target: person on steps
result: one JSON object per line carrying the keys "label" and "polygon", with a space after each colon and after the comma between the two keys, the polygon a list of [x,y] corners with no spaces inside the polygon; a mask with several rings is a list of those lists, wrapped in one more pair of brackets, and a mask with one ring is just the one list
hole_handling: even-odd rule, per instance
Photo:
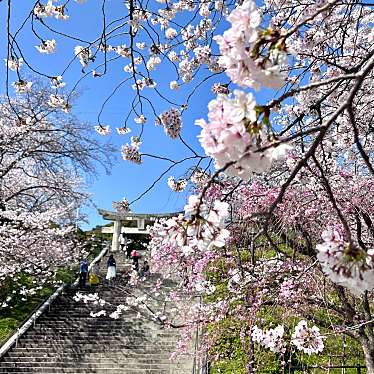
{"label": "person on steps", "polygon": [[150,267],[147,261],[144,261],[144,262],[141,269],[140,274],[141,277],[148,277],[150,274]]}
{"label": "person on steps", "polygon": [[100,263],[100,260],[99,260],[93,264],[90,272],[88,278],[90,286],[97,286],[99,283],[99,275],[98,277],[99,272],[99,268],[98,264]]}
{"label": "person on steps", "polygon": [[128,242],[126,248],[126,256],[129,260],[131,257],[131,253],[133,249],[134,245],[134,242],[132,241],[130,242]]}
{"label": "person on steps", "polygon": [[133,249],[131,253],[131,256],[133,267],[137,272],[139,269],[139,256],[136,250],[137,249]]}
{"label": "person on steps", "polygon": [[109,286],[111,285],[113,281],[116,276],[116,261],[114,258],[113,254],[111,254],[108,259],[107,262],[107,274],[106,279],[108,280]]}
{"label": "person on steps", "polygon": [[128,246],[127,240],[124,234],[122,234],[120,238],[120,246],[121,252],[126,252],[127,244]]}
{"label": "person on steps", "polygon": [[80,263],[80,269],[79,282],[79,286],[81,287],[85,287],[86,285],[87,276],[88,270],[88,263],[86,259],[82,259]]}

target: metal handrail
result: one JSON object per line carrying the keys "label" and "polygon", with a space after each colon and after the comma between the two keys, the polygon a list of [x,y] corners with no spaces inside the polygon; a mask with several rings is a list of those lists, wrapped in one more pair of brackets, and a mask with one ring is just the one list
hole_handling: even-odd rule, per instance
{"label": "metal handrail", "polygon": [[366,369],[366,366],[361,365],[357,364],[359,365],[326,365],[328,366],[320,365],[303,365],[291,366],[287,369],[291,372],[289,373],[293,373],[297,370],[298,371],[304,371],[310,369],[321,369],[325,370],[336,369],[356,369],[358,374],[362,373],[361,372],[361,369]]}
{"label": "metal handrail", "polygon": [[[209,372],[209,365],[210,367],[208,356],[207,354],[197,360],[197,354],[202,336],[204,332],[204,331],[203,327],[200,327],[200,322],[198,322],[196,328],[195,336],[194,357],[192,372],[192,374],[208,374]],[[201,295],[198,295],[200,304],[202,303],[202,299]],[[197,320],[200,320],[199,316]]]}
{"label": "metal handrail", "polygon": [[[62,292],[66,288],[67,284],[65,283],[58,287],[55,292],[44,301],[37,306],[30,315],[30,317],[24,322],[22,326],[18,328],[16,332],[0,347],[0,359],[6,354],[14,344],[17,348],[18,340],[31,326],[35,324],[36,319],[42,315],[47,309],[49,309],[52,303]],[[92,269],[93,265],[104,257],[108,250],[107,246],[100,253],[91,263],[89,266],[89,271]],[[77,278],[73,284],[74,285],[78,284],[80,278]]]}

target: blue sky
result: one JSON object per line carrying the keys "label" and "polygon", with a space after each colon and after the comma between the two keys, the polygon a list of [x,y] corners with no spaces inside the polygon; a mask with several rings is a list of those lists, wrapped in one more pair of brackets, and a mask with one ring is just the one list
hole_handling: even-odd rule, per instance
{"label": "blue sky", "polygon": [[[124,196],[130,201],[136,199],[171,164],[145,157],[142,165],[135,165],[123,160],[118,152],[111,175],[107,175],[99,168],[97,177],[88,188],[95,206],[110,209],[113,200],[121,200]],[[90,75],[82,81],[79,87],[80,96],[73,109],[73,113],[82,121],[88,121],[93,125],[97,124],[97,115],[103,102],[121,80],[128,76],[121,70],[128,61],[122,60],[112,65],[107,75],[101,78],[94,78]],[[32,35],[29,26],[21,31],[19,41],[25,56],[35,69],[54,75],[59,75],[73,56],[74,47],[82,43],[61,39],[44,28],[36,28],[44,40],[55,38],[57,42],[57,53],[50,55],[40,55],[34,47],[40,43],[36,37]],[[138,212],[166,212],[179,210],[183,207],[188,192],[173,193],[167,185],[167,176],[181,177],[192,164],[187,162],[175,168],[157,183],[155,188],[132,206],[132,210]],[[130,134],[123,136],[116,135],[115,127],[122,127],[128,111],[130,100],[134,93],[129,85],[124,85],[113,97],[104,109],[101,118],[101,123],[110,125],[114,131],[107,137],[101,137],[93,132],[93,136],[112,142],[119,148],[125,143],[130,141],[130,135],[138,135],[141,127],[131,120],[136,116],[131,115],[128,125],[132,130]],[[59,30],[84,39],[92,40],[94,35],[99,35],[101,24],[93,14],[100,14],[99,2],[89,1],[82,6],[72,1],[69,5],[70,20],[66,22],[47,18],[48,23]],[[164,134],[163,127],[154,125],[154,117],[148,108],[144,113],[149,120],[145,127],[141,152],[160,155],[176,159],[192,155],[180,142],[169,139]],[[197,91],[183,117],[183,137],[200,155],[204,154],[196,138],[199,128],[193,124],[197,118],[206,117],[208,102],[213,98],[209,83]],[[172,100],[183,104],[183,98],[192,86],[173,93],[168,87],[170,80],[176,79],[171,66],[163,66],[154,75],[158,83],[158,88]],[[11,31],[17,29],[27,13],[31,4],[23,6],[13,1],[13,7],[11,17]],[[81,67],[76,60],[64,76],[67,88],[71,88],[76,80],[82,76]],[[92,206],[83,210],[89,215],[89,225],[82,225],[85,229],[104,222]],[[119,0],[107,0],[108,14],[125,14],[123,2]],[[148,90],[147,95],[152,101],[158,114],[172,106],[160,100],[157,95],[153,95]],[[1,80],[1,93],[5,93],[5,64],[0,64]],[[5,21],[6,3],[1,1],[0,8],[1,19]],[[0,39],[5,41],[6,23],[2,21]],[[0,55],[6,59],[6,43],[0,43]],[[10,71],[10,82],[16,81],[16,74]],[[114,44],[129,43],[123,37],[121,41],[117,40]],[[211,84],[217,80],[210,80]]]}
{"label": "blue sky", "polygon": [[[111,209],[112,201],[117,201],[125,197],[130,201],[134,200],[150,186],[171,164],[144,156],[142,165],[135,165],[121,159],[119,148],[129,141],[132,135],[139,135],[141,127],[132,120],[136,116],[132,113],[127,124],[133,130],[130,134],[123,136],[116,135],[115,127],[123,127],[134,92],[129,84],[124,84],[113,96],[104,109],[100,118],[102,125],[111,125],[112,133],[107,137],[102,137],[93,131],[93,135],[104,141],[110,141],[118,148],[117,157],[112,169],[111,175],[106,175],[99,167],[97,178],[87,186],[92,198],[93,206],[82,209],[88,216],[89,224],[82,224],[82,228],[88,228],[104,222],[96,211],[96,207]],[[119,58],[109,66],[108,73],[103,77],[95,78],[90,74],[82,80],[78,88],[79,96],[72,110],[79,120],[89,122],[93,126],[98,123],[97,116],[103,103],[119,83],[129,76],[123,70],[124,65],[129,63],[128,59]],[[37,23],[35,29],[44,40],[55,38],[57,42],[57,53],[50,55],[42,55],[34,48],[41,42],[31,33],[29,24],[19,33],[18,41],[26,59],[35,69],[53,76],[60,75],[74,56],[74,47],[83,43],[74,40],[62,39]],[[69,21],[61,21],[47,18],[48,24],[60,32],[91,41],[100,35],[102,23],[99,17],[101,13],[101,2],[89,0],[82,6],[73,1],[69,2]],[[189,192],[173,193],[166,183],[169,176],[180,177],[195,163],[186,162],[174,168],[159,181],[151,191],[130,207],[136,212],[168,212],[182,210]],[[205,155],[196,138],[201,129],[194,124],[196,119],[207,117],[207,105],[214,96],[210,90],[212,83],[220,81],[224,83],[228,82],[226,76],[211,78],[197,90],[183,116],[183,128],[182,135],[185,141],[201,155]],[[176,159],[191,156],[191,152],[179,141],[172,140],[165,135],[162,126],[154,126],[154,115],[148,106],[143,113],[149,120],[145,126],[140,152]],[[182,104],[194,85],[194,81],[177,91],[170,91],[169,81],[176,79],[174,66],[167,64],[161,64],[152,77],[157,81],[157,87],[169,100]],[[19,27],[32,6],[32,2],[21,5],[12,0],[11,29],[13,33]],[[77,80],[83,76],[81,64],[75,59],[64,74],[64,80],[67,84],[66,88],[71,89]],[[122,0],[106,0],[106,14],[112,19],[128,14]],[[146,88],[146,96],[150,99],[158,114],[172,106],[159,98],[152,90]],[[6,20],[7,4],[3,0],[0,4],[1,23],[0,36],[1,40],[6,40]],[[1,93],[5,93],[5,64],[0,64],[0,79]],[[274,95],[273,91],[265,90],[256,95],[259,102]],[[110,41],[112,45],[130,44],[126,35]],[[6,58],[6,43],[0,43],[0,55]],[[10,71],[10,82],[16,81],[16,74]],[[138,41],[146,41],[149,46],[149,40],[141,37]],[[224,29],[218,29],[215,33],[222,33]],[[95,67],[93,63],[86,72]],[[109,57],[118,56],[112,52]],[[220,27],[226,28],[228,24]],[[207,161],[201,165],[206,166]]]}

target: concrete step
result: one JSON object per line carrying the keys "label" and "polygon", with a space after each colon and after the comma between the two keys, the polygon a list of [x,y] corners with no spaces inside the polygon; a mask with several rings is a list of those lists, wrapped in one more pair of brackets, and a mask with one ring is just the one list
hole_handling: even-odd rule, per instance
{"label": "concrete step", "polygon": [[35,337],[46,336],[46,338],[62,338],[66,336],[73,336],[79,338],[83,336],[94,336],[111,337],[115,334],[126,337],[130,335],[139,338],[143,338],[144,336],[148,336],[168,338],[176,338],[176,334],[172,332],[154,329],[155,330],[146,330],[140,331],[136,329],[126,328],[107,330],[102,329],[98,330],[90,329],[92,330],[79,331],[72,329],[59,329],[57,328],[52,330],[53,329],[42,331],[31,331],[26,334],[25,338]]}
{"label": "concrete step", "polygon": [[30,332],[22,338],[25,339],[32,339],[37,338],[39,339],[44,337],[44,340],[49,340],[64,339],[69,336],[78,339],[78,340],[84,337],[89,338],[100,337],[104,339],[122,337],[126,338],[131,337],[135,339],[153,338],[170,339],[175,340],[176,336],[175,334],[161,331],[159,330],[149,330],[145,332],[134,330],[123,328],[125,329],[115,329],[104,331],[96,331],[92,330],[90,331],[86,331],[52,330],[44,332],[42,331]]}
{"label": "concrete step", "polygon": [[94,359],[97,358],[105,358],[105,357],[128,360],[134,358],[137,360],[142,360],[143,358],[147,360],[153,360],[157,359],[168,360],[170,356],[170,352],[162,350],[158,350],[153,347],[149,348],[111,349],[104,350],[98,346],[96,349],[86,349],[79,347],[64,347],[60,350],[56,351],[50,348],[43,347],[39,348],[35,347],[33,348],[17,348],[14,352],[12,351],[8,356],[4,357],[4,360],[11,358],[27,357],[31,358],[56,357],[73,358],[85,356],[85,357]]}
{"label": "concrete step", "polygon": [[177,368],[167,368],[161,369],[157,368],[151,369],[137,369],[125,368],[125,367],[116,369],[110,368],[91,369],[83,368],[36,368],[21,367],[17,368],[0,368],[0,373],[16,373],[14,374],[28,373],[58,374],[66,373],[75,374],[85,373],[112,374],[191,374],[191,369]]}
{"label": "concrete step", "polygon": [[111,358],[105,357],[101,358],[98,354],[93,355],[78,355],[66,357],[60,356],[36,356],[29,357],[25,356],[9,357],[4,358],[4,363],[10,363],[25,366],[25,362],[31,366],[39,365],[45,362],[51,365],[61,364],[63,362],[69,366],[76,365],[80,362],[88,362],[93,365],[114,364],[119,363],[125,365],[144,364],[152,365],[157,364],[170,365],[176,364],[170,361],[168,357],[163,357],[160,355],[150,355],[149,357],[146,355],[135,355],[127,357],[120,355]]}
{"label": "concrete step", "polygon": [[148,334],[152,332],[175,337],[179,335],[178,329],[161,329],[163,327],[151,321],[153,328],[149,328],[148,324],[144,323],[143,324],[142,328],[140,328],[131,324],[116,325],[109,325],[110,329],[108,329],[108,326],[93,325],[85,324],[85,326],[80,325],[78,326],[74,326],[63,324],[51,324],[47,326],[43,325],[38,325],[27,333],[31,334],[37,334],[60,333],[75,334],[73,333],[82,334],[80,333],[88,334],[93,333],[102,334],[109,333],[107,334],[116,333],[123,333],[130,332],[135,334],[142,335]]}
{"label": "concrete step", "polygon": [[[55,348],[61,349],[67,347],[78,348],[88,350],[101,347],[101,349],[106,348],[110,349],[114,348],[118,350],[132,350],[134,346],[138,346],[139,342],[134,342],[129,340],[128,342],[96,342],[90,343],[78,342],[71,340],[72,341],[60,342],[54,342],[32,341],[23,342],[18,345],[21,347],[46,348],[53,349],[51,348],[57,349]],[[161,342],[144,342],[141,346],[145,351],[154,349],[154,351],[167,350],[172,350],[175,346],[174,342],[165,343]]]}
{"label": "concrete step", "polygon": [[[9,362],[4,362],[2,366],[3,369],[8,368],[17,368],[18,370],[22,368],[30,368],[49,369],[49,370],[57,368],[71,369],[72,370],[79,368],[80,369],[117,369],[121,368],[125,365],[119,362],[106,363],[102,363],[104,364],[96,363],[75,362],[63,361],[58,363],[43,361],[38,362],[21,362],[17,363]],[[151,363],[141,363],[134,361],[130,363],[126,363],[126,369],[139,370],[148,370],[157,368],[160,369],[169,369],[172,367],[178,367],[178,364],[168,363],[162,363],[156,362],[155,364]]]}

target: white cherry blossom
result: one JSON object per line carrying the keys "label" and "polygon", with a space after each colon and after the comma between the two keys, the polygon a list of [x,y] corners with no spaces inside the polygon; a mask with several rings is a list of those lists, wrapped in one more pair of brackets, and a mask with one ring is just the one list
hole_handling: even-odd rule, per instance
{"label": "white cherry blossom", "polygon": [[20,80],[18,81],[17,81],[12,84],[14,88],[17,93],[24,94],[30,92],[31,92],[32,88],[33,82],[29,81]]}
{"label": "white cherry blossom", "polygon": [[110,134],[110,126],[108,125],[104,126],[102,125],[98,125],[94,127],[96,132],[99,134],[104,136]]}
{"label": "white cherry blossom", "polygon": [[187,185],[187,181],[185,179],[181,179],[175,180],[175,178],[171,176],[170,175],[167,182],[169,187],[175,192],[180,192],[184,191]]}
{"label": "white cherry blossom", "polygon": [[53,38],[52,40],[46,40],[42,42],[39,46],[36,46],[36,49],[42,54],[51,54],[55,52],[56,50],[56,42]]}
{"label": "white cherry blossom", "polygon": [[366,291],[371,291],[374,287],[374,267],[373,258],[374,250],[372,249],[366,252],[358,244],[345,242],[341,234],[337,231],[330,228],[322,233],[323,243],[316,246],[318,259],[321,264],[323,270],[332,281],[338,284],[345,286],[355,294],[359,295]]}
{"label": "white cherry blossom", "polygon": [[310,328],[305,320],[301,320],[296,326],[291,338],[291,343],[297,347],[297,349],[309,355],[322,352],[324,348],[323,337],[320,333],[319,327],[315,326]]}
{"label": "white cherry blossom", "polygon": [[13,57],[7,60],[6,58],[5,60],[6,64],[9,70],[13,71],[17,71],[22,65],[23,63],[23,59],[21,58],[18,59]]}

